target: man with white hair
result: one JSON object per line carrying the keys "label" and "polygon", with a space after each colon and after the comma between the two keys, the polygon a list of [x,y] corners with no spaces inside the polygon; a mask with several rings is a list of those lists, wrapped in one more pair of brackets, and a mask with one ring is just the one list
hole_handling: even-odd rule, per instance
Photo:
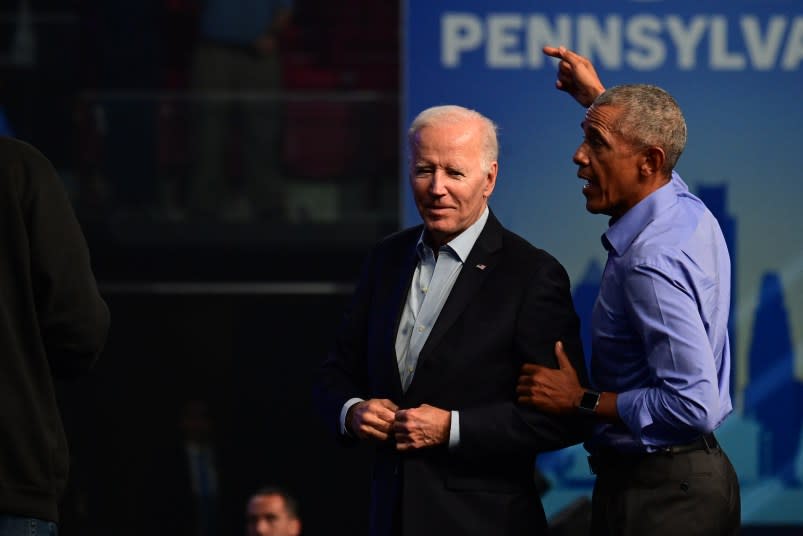
{"label": "man with white hair", "polygon": [[583,355],[567,272],[555,258],[504,228],[488,205],[499,171],[496,125],[475,110],[449,105],[427,108],[413,120],[408,137],[410,152],[409,183],[423,224],[403,230],[384,239],[371,250],[334,346],[323,363],[315,386],[316,403],[326,425],[345,443],[370,442],[376,446],[370,509],[370,535],[441,536],[475,534],[546,535],[547,526],[534,475],[536,454],[581,442],[588,428],[583,419],[550,416],[515,404],[513,390],[523,362],[556,366],[551,350],[555,338],[563,340],[575,367],[582,369]]}

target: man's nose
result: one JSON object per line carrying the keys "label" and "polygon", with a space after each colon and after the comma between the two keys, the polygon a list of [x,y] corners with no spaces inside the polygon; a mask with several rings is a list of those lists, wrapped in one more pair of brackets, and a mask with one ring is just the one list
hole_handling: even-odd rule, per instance
{"label": "man's nose", "polygon": [[432,178],[429,186],[429,190],[432,195],[440,196],[445,194],[445,188],[444,188],[446,179],[445,174],[442,170],[437,170],[432,174]]}
{"label": "man's nose", "polygon": [[576,150],[572,156],[572,160],[575,164],[583,166],[588,164],[588,159],[587,154],[585,150],[585,143],[581,143]]}

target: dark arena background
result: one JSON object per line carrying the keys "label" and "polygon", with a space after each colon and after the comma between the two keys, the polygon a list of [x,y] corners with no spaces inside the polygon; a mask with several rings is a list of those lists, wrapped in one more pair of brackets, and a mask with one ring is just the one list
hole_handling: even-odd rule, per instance
{"label": "dark arena background", "polygon": [[[70,194],[90,246],[95,272],[113,317],[109,341],[93,373],[77,382],[57,385],[73,458],[60,533],[64,536],[202,535],[189,520],[195,499],[182,444],[190,438],[206,441],[215,453],[211,511],[220,535],[244,535],[244,503],[251,492],[268,483],[287,486],[300,500],[305,535],[363,535],[366,531],[370,451],[344,448],[330,438],[311,409],[311,373],[330,346],[367,250],[379,238],[417,221],[405,178],[404,128],[418,111],[433,104],[457,103],[480,110],[500,124],[500,180],[490,204],[503,223],[562,260],[572,280],[573,295],[585,329],[604,260],[598,240],[606,222],[586,214],[571,155],[580,140],[581,108],[554,87],[555,64],[539,52],[544,44],[563,44],[591,58],[606,86],[626,82],[658,83],[678,99],[689,124],[689,145],[677,170],[718,217],[733,257],[733,303],[731,309],[734,413],[717,433],[735,465],[742,484],[743,534],[779,535],[803,533],[803,198],[798,157],[803,144],[803,10],[799,1],[720,2],[715,9],[698,2],[618,0],[589,8],[587,2],[567,1],[556,7],[505,0],[294,0],[288,21],[273,33],[268,53],[228,47],[246,63],[271,56],[273,76],[254,81],[248,68],[225,66],[211,51],[218,43],[204,22],[204,0],[5,0],[0,4],[0,131],[36,145],[55,165]],[[592,481],[581,446],[543,456],[533,473],[543,485],[543,500],[555,535],[585,535]],[[241,82],[222,85],[225,68],[241,69]]]}

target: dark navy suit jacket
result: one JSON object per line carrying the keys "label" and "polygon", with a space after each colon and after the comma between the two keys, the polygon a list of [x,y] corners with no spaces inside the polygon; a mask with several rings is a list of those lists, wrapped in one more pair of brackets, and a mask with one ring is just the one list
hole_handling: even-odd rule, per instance
{"label": "dark navy suit jacket", "polygon": [[401,519],[402,534],[411,536],[486,535],[546,535],[546,521],[534,479],[536,453],[565,447],[586,439],[590,422],[580,417],[554,417],[516,404],[515,388],[521,365],[526,361],[555,367],[554,342],[561,339],[584,385],[586,381],[578,318],[572,304],[568,274],[556,259],[504,228],[492,213],[464,265],[421,353],[411,386],[403,393],[394,349],[397,328],[417,261],[415,247],[423,227],[408,228],[382,240],[369,254],[334,347],[321,366],[314,394],[316,405],[328,426],[345,442],[356,441],[339,433],[339,416],[344,403],[351,398],[388,398],[403,408],[428,404],[447,410],[459,410],[460,445],[452,450],[445,445],[409,453],[396,453],[392,440],[376,449],[371,498],[371,535],[393,535],[392,525]]}

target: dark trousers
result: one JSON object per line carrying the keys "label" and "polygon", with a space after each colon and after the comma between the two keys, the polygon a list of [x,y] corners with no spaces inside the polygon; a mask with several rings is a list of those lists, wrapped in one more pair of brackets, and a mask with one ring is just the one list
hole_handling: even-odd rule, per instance
{"label": "dark trousers", "polygon": [[594,469],[597,475],[592,498],[592,536],[598,536],[697,536],[738,535],[741,520],[740,497],[738,478],[725,452],[719,447],[672,454],[664,453],[631,456],[623,455],[594,456]]}

